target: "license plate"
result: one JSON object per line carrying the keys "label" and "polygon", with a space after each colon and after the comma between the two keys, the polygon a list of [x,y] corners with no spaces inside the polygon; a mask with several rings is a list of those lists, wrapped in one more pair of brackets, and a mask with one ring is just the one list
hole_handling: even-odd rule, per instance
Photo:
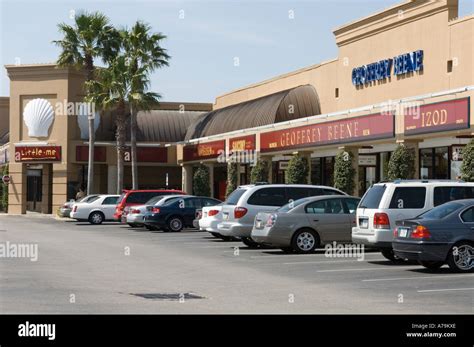
{"label": "license plate", "polygon": [[399,237],[407,237],[408,233],[408,228],[399,228]]}
{"label": "license plate", "polygon": [[223,215],[223,220],[228,220],[229,218],[229,213],[228,212],[224,212]]}
{"label": "license plate", "polygon": [[368,219],[360,219],[359,222],[360,227],[363,228],[368,228]]}
{"label": "license plate", "polygon": [[261,220],[257,221],[256,222],[256,228],[260,229],[263,228],[263,221],[259,221]]}

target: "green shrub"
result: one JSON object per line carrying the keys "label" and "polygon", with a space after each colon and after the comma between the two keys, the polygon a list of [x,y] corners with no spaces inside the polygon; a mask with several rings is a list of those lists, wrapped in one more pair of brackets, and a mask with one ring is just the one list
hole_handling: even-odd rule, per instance
{"label": "green shrub", "polygon": [[473,139],[463,148],[462,153],[462,157],[463,159],[461,167],[461,179],[467,182],[474,182],[474,139]]}
{"label": "green shrub", "polygon": [[388,174],[387,178],[390,180],[401,179],[413,179],[415,172],[415,156],[414,149],[410,149],[400,143],[392,154],[388,166]]}
{"label": "green shrub", "polygon": [[287,184],[307,184],[308,182],[309,168],[309,164],[307,158],[297,154],[293,156],[290,160],[288,164],[287,175]]}
{"label": "green shrub", "polygon": [[193,191],[194,195],[201,196],[210,196],[209,172],[209,168],[203,165],[200,165],[198,169],[195,172],[193,178]]}
{"label": "green shrub", "polygon": [[[0,209],[6,212],[7,212],[8,208],[8,185],[4,184],[2,183],[4,182],[0,182]],[[5,166],[2,173],[0,173],[0,176],[7,175],[8,175],[9,171],[8,169],[8,165],[5,165]]]}
{"label": "green shrub", "polygon": [[268,182],[269,166],[268,162],[264,160],[260,159],[258,159],[255,165],[255,166],[252,167],[250,177],[250,184],[254,184],[258,182]]}
{"label": "green shrub", "polygon": [[226,194],[226,198],[237,188],[238,176],[238,170],[239,166],[237,163],[233,163],[229,162],[227,166],[227,177]]}
{"label": "green shrub", "polygon": [[342,150],[335,156],[334,173],[334,187],[345,192],[350,195],[354,194],[355,185],[354,180],[355,173],[354,162],[354,157],[353,153],[349,151]]}

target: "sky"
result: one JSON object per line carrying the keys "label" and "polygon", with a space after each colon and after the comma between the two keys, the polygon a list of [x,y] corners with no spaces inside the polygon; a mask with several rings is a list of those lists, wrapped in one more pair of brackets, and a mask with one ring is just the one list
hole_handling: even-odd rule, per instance
{"label": "sky", "polygon": [[[107,15],[116,27],[131,26],[137,20],[148,22],[155,32],[161,32],[168,37],[162,44],[171,57],[170,66],[159,70],[151,76],[151,90],[162,94],[162,101],[197,102],[214,102],[215,97],[241,87],[307,66],[337,57],[337,48],[332,31],[342,25],[401,2],[403,0],[252,0],[189,0],[185,1],[159,0],[124,1],[102,0],[83,0],[79,1],[61,0],[0,0],[0,96],[9,96],[9,81],[3,65],[19,63],[26,64],[55,62],[60,50],[50,42],[61,38],[57,28],[58,23],[74,24],[72,18],[76,10],[100,11]],[[474,0],[459,0],[459,17],[474,13]]]}

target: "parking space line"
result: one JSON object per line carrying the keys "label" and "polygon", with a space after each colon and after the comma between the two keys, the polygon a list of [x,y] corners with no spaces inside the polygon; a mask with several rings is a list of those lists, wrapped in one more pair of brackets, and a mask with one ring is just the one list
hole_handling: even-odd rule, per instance
{"label": "parking space line", "polygon": [[348,272],[363,271],[367,271],[386,270],[397,270],[402,269],[404,270],[412,268],[419,268],[419,266],[395,266],[397,267],[384,268],[386,267],[368,268],[363,268],[353,269],[349,268],[343,269],[320,270],[316,271],[319,272]]}
{"label": "parking space line", "polygon": [[311,261],[295,262],[291,262],[283,263],[283,265],[289,265],[308,264],[320,264],[329,263],[327,264],[334,263],[353,263],[351,262],[359,263],[371,261],[381,261],[386,260],[385,258],[381,258],[366,260],[367,259],[361,260],[357,260],[357,258],[353,258],[355,259],[347,260],[340,260],[320,261]]}
{"label": "parking space line", "polygon": [[[256,256],[252,256],[252,258],[262,258],[287,257],[308,257],[306,256],[314,257],[319,255],[323,255],[324,257],[324,253],[312,253],[310,254],[284,254],[266,255]],[[376,255],[380,256],[380,253],[378,252],[374,252],[376,253],[367,253],[363,256],[372,255]],[[260,250],[260,252],[263,252],[265,250]],[[386,260],[384,257],[382,260]],[[373,260],[377,260],[375,259],[370,259]]]}
{"label": "parking space line", "polygon": [[438,276],[434,275],[430,276],[414,277],[409,277],[393,278],[373,279],[365,279],[361,281],[364,282],[368,282],[385,281],[389,281],[408,280],[412,280],[417,279],[415,280],[422,279],[444,279],[448,278],[465,277],[470,277],[474,276],[474,275],[470,275],[462,274],[460,275],[440,275]]}
{"label": "parking space line", "polygon": [[419,290],[416,292],[420,293],[437,292],[456,291],[465,291],[474,290],[474,288],[452,288],[450,289],[439,289],[423,290]]}

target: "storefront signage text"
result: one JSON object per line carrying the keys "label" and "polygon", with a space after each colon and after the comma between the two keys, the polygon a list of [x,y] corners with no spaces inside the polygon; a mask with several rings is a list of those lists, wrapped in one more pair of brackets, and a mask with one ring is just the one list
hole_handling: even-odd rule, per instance
{"label": "storefront signage text", "polygon": [[469,98],[464,98],[443,102],[423,105],[415,109],[410,108],[405,110],[405,116],[404,120],[405,124],[405,134],[409,135],[440,131],[446,131],[460,129],[464,129],[469,127]]}
{"label": "storefront signage text", "polygon": [[195,160],[216,158],[219,155],[225,150],[225,139],[220,141],[216,141],[185,146],[183,150],[183,161],[191,161]]}
{"label": "storefront signage text", "polygon": [[231,152],[238,151],[245,151],[254,150],[255,148],[255,135],[248,135],[250,136],[246,136],[230,139],[229,145],[229,149]]}
{"label": "storefront signage text", "polygon": [[61,161],[61,146],[15,146],[15,162],[41,161]]}
{"label": "storefront signage text", "polygon": [[391,76],[392,65],[394,66],[393,70],[393,74],[397,76],[400,75],[423,70],[423,50],[418,50],[418,51],[407,53],[397,56],[392,59],[385,59],[380,61],[354,68],[352,71],[352,83],[356,86],[358,86],[372,82],[385,79]]}
{"label": "storefront signage text", "polygon": [[389,138],[394,137],[394,116],[390,114],[374,114],[369,115],[305,126],[263,133],[260,135],[261,151],[273,151],[294,148],[310,147],[334,143],[347,143],[372,139]]}

